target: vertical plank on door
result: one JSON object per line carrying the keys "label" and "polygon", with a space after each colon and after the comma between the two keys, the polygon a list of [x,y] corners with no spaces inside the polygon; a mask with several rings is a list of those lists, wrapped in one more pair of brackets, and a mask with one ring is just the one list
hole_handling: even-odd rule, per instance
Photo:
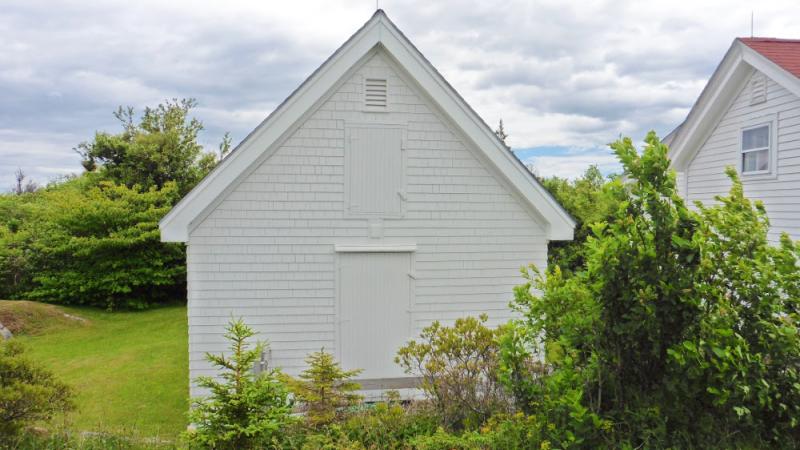
{"label": "vertical plank on door", "polygon": [[403,372],[393,361],[398,348],[410,338],[410,282],[409,273],[412,253],[404,252],[390,253],[340,253],[339,283],[340,345],[342,364],[345,369],[364,369],[359,378],[382,378],[404,376]]}

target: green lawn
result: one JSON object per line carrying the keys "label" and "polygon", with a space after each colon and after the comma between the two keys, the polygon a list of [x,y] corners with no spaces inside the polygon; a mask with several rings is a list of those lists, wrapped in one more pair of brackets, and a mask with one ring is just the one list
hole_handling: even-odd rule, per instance
{"label": "green lawn", "polygon": [[70,428],[77,430],[115,430],[134,431],[139,435],[174,437],[186,427],[185,414],[188,408],[188,360],[186,307],[172,306],[141,312],[108,312],[85,308],[61,308],[67,313],[85,318],[87,323],[76,322],[67,326],[62,323],[49,329],[45,327],[32,335],[19,335],[19,339],[28,344],[32,357],[44,363],[75,389],[77,410],[68,417]]}

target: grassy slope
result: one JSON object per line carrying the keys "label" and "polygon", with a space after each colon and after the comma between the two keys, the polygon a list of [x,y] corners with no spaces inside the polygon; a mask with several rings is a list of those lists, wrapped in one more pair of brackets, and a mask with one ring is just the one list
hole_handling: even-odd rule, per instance
{"label": "grassy slope", "polygon": [[29,344],[31,356],[53,369],[61,379],[73,386],[76,392],[77,412],[71,415],[72,428],[80,430],[133,430],[142,435],[174,436],[186,427],[185,413],[188,408],[188,363],[186,307],[166,307],[143,312],[117,312],[111,313],[85,308],[62,308],[66,312],[88,319],[88,323],[66,328],[60,326],[52,331],[30,336],[19,336],[20,340]]}

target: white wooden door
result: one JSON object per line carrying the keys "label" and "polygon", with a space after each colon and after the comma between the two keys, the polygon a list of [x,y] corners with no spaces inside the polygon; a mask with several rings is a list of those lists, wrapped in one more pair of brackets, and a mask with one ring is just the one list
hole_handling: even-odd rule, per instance
{"label": "white wooden door", "polygon": [[340,358],[344,369],[363,369],[360,379],[387,378],[406,376],[394,360],[397,351],[410,337],[411,263],[411,253],[406,252],[386,253],[339,253],[339,311],[340,327],[339,332]]}

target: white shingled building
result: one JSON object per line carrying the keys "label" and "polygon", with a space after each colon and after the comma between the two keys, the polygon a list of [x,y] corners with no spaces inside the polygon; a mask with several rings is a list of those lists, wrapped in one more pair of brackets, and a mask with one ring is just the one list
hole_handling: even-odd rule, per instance
{"label": "white shingled building", "polygon": [[531,263],[546,265],[548,241],[572,239],[574,221],[380,9],[161,221],[162,240],[187,244],[190,377],[214,374],[202,355],[227,349],[222,333],[231,316],[241,317],[271,344],[269,363],[293,374],[303,369],[306,354],[324,348],[335,354],[346,368],[362,368],[365,386],[403,387],[403,373],[392,361],[398,347],[435,319],[445,321],[486,312],[494,323],[508,319],[513,286],[520,283],[519,267]]}

